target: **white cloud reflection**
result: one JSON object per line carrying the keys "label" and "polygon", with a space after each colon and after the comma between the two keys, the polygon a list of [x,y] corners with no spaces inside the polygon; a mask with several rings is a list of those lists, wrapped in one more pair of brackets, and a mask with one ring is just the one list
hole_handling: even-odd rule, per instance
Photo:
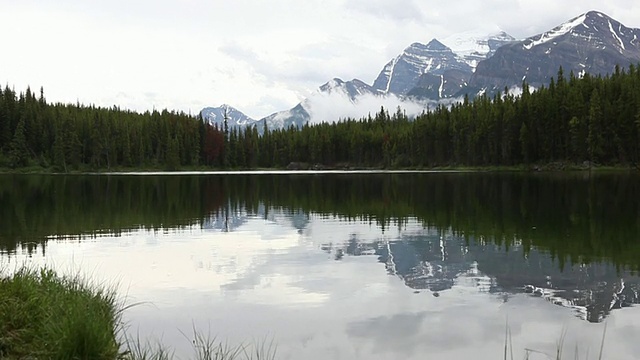
{"label": "white cloud reflection", "polygon": [[[121,290],[128,293],[130,301],[148,302],[128,310],[126,315],[132,329],[143,337],[152,335],[175,347],[178,355],[190,353],[188,335],[193,327],[236,343],[272,336],[278,346],[278,354],[284,359],[414,359],[437,358],[462,359],[496,359],[502,355],[506,320],[511,330],[515,357],[522,358],[526,347],[553,354],[562,330],[566,329],[566,354],[571,358],[576,344],[583,353],[596,354],[604,324],[594,325],[578,319],[569,311],[544,300],[523,295],[510,296],[505,303],[502,296],[483,292],[475,283],[485,275],[476,271],[460,277],[453,288],[434,297],[430,291],[413,292],[400,278],[388,275],[376,256],[345,256],[338,262],[332,253],[323,252],[320,247],[329,243],[341,244],[353,238],[362,243],[395,240],[401,235],[425,233],[420,224],[410,221],[402,231],[392,227],[383,233],[377,225],[364,222],[346,222],[331,218],[313,216],[299,230],[287,214],[272,211],[269,221],[249,216],[243,224],[229,233],[211,229],[203,230],[196,226],[179,230],[138,231],[119,237],[104,237],[79,241],[49,241],[46,258],[36,255],[30,259],[23,255],[11,259],[15,262],[51,263],[60,269],[80,269],[99,281],[120,281]],[[639,313],[632,308],[610,314],[605,352],[606,358],[633,358],[638,351],[636,325]]]}

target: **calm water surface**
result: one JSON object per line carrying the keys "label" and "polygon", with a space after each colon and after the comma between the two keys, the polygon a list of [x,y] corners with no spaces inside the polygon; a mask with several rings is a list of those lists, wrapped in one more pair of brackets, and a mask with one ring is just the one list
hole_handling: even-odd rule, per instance
{"label": "calm water surface", "polygon": [[[640,358],[640,277],[640,177],[636,174],[481,174],[445,173],[405,174],[278,174],[208,174],[127,176],[123,175],[68,176],[0,175],[0,264],[6,271],[23,264],[49,264],[64,273],[79,272],[101,282],[116,284],[127,303],[143,302],[125,312],[130,334],[172,346],[180,358],[188,358],[193,327],[234,344],[274,339],[281,359],[502,359],[507,323],[516,358],[523,358],[528,348],[553,355],[564,331],[566,357],[572,358],[577,347],[580,358],[596,358],[606,323],[605,359]],[[539,353],[531,353],[530,359],[547,358]]]}

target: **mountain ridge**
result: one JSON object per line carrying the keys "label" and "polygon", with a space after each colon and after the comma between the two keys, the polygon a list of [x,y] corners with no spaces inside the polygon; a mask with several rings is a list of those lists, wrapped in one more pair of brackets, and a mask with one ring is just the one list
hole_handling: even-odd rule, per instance
{"label": "mountain ridge", "polygon": [[[269,128],[286,128],[293,125],[299,127],[312,121],[325,121],[329,119],[313,119],[314,111],[326,96],[334,96],[358,107],[361,98],[370,97],[382,99],[392,96],[397,97],[400,105],[410,102],[425,103],[432,101],[452,100],[467,95],[472,97],[482,94],[490,95],[520,86],[525,81],[534,88],[548,84],[551,77],[555,77],[561,66],[567,75],[571,70],[576,74],[587,72],[595,74],[612,73],[616,65],[625,66],[634,62],[640,62],[640,29],[627,27],[616,20],[599,11],[591,10],[575,17],[547,31],[519,40],[499,29],[487,35],[467,33],[451,35],[442,41],[434,38],[425,44],[414,42],[385,64],[371,85],[359,79],[345,81],[335,77],[319,87],[315,92],[291,109],[277,112],[257,120],[234,113],[233,124],[240,126],[259,124],[259,130],[266,123]],[[216,122],[220,116],[210,119],[207,115],[217,113],[211,108],[204,108],[202,114],[205,119]]]}
{"label": "mountain ridge", "polygon": [[500,90],[526,80],[529,85],[536,87],[547,85],[551,77],[556,76],[558,69],[562,67],[566,75],[572,71],[576,74],[584,72],[602,75],[613,72],[616,65],[625,67],[634,62],[640,61],[640,29],[626,27],[614,19],[600,12],[592,10],[571,19],[545,32],[527,38],[519,42],[514,42],[500,47],[493,56],[478,64],[476,71],[470,80],[469,86],[471,90],[485,89],[490,92]]}

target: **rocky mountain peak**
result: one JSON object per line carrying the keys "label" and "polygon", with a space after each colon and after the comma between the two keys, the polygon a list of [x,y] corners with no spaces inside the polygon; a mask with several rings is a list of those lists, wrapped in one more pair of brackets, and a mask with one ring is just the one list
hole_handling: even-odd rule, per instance
{"label": "rocky mountain peak", "polygon": [[339,92],[349,97],[350,100],[354,101],[359,96],[367,94],[377,94],[378,92],[369,85],[358,79],[353,79],[349,81],[344,81],[338,78],[335,78],[320,86],[318,90],[319,93],[334,93]]}
{"label": "rocky mountain peak", "polygon": [[451,49],[436,39],[434,37],[424,48],[429,51],[446,51],[451,52]]}
{"label": "rocky mountain peak", "polygon": [[428,44],[414,43],[408,47],[398,56],[387,63],[374,82],[373,88],[382,93],[389,93],[401,96],[405,95],[416,85],[423,74],[433,74],[438,76],[442,75],[449,70],[455,70],[471,72],[470,66],[457,58],[452,50],[437,39],[432,39]]}
{"label": "rocky mountain peak", "polygon": [[319,87],[320,92],[321,91],[330,91],[333,89],[339,88],[344,85],[345,82],[342,79],[338,78],[334,78]]}
{"label": "rocky mountain peak", "polygon": [[614,48],[618,52],[623,54],[630,48],[638,48],[638,38],[640,34],[637,29],[628,28],[619,22],[605,14],[597,11],[591,11],[580,15],[544,33],[529,38],[524,41],[522,45],[526,50],[530,50],[536,47],[547,47],[551,51],[560,42],[570,42],[580,46],[586,46],[600,49],[604,49],[608,46]]}
{"label": "rocky mountain peak", "polygon": [[[363,95],[395,96],[401,99],[433,100],[454,99],[467,94],[471,96],[480,93],[491,94],[521,85],[524,80],[534,88],[548,84],[551,77],[555,77],[561,66],[567,75],[571,70],[576,74],[584,72],[604,75],[613,71],[616,65],[623,67],[640,62],[640,29],[629,28],[601,12],[590,11],[571,19],[545,32],[521,40],[517,40],[497,27],[488,32],[480,31],[461,33],[439,40],[435,38],[426,43],[414,42],[385,65],[371,86],[358,79],[346,81],[338,78],[331,79],[310,96],[291,109],[275,113],[259,120],[268,124],[270,128],[285,128],[291,126],[301,126],[314,118],[336,99],[346,100],[345,110],[351,105],[356,106]],[[228,117],[235,119],[236,110],[226,103],[217,108],[205,108],[202,113],[204,117],[220,123],[226,110]],[[238,115],[237,120],[229,121],[230,125],[254,124],[255,120]],[[323,120],[338,119],[342,114],[325,113]]]}
{"label": "rocky mountain peak", "polygon": [[232,106],[227,104],[223,104],[217,107],[206,107],[201,111],[201,115],[205,121],[206,121],[221,128],[224,124],[224,119],[226,114],[228,126],[232,127],[239,126],[247,126],[256,123],[256,120],[251,118]]}
{"label": "rocky mountain peak", "polygon": [[506,44],[498,49],[493,56],[479,64],[469,83],[470,92],[477,90],[491,92],[500,91],[505,87],[512,87],[524,81],[534,87],[548,85],[551,77],[555,77],[561,66],[567,75],[571,70],[576,74],[584,72],[603,75],[613,72],[616,65],[626,67],[630,64],[640,62],[640,29],[629,28],[601,12],[591,11],[568,20],[548,31],[528,38],[522,41]]}

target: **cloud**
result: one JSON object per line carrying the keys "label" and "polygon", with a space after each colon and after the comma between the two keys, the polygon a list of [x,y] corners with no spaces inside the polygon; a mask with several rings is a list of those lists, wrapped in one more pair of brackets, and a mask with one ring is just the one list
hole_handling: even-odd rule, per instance
{"label": "cloud", "polygon": [[[424,322],[429,313],[425,312],[418,313],[400,313],[389,316],[382,316],[369,319],[348,324],[346,332],[351,336],[357,338],[364,338],[372,340],[375,352],[388,352],[397,356],[400,352],[407,357],[415,353],[415,349],[423,340],[421,334],[421,329]],[[388,335],[393,333],[393,337]]]}
{"label": "cloud", "polygon": [[414,1],[398,0],[351,0],[346,3],[346,8],[354,11],[356,14],[361,13],[367,14],[377,18],[380,18],[392,21],[412,21],[421,22],[425,20],[421,10],[415,3]]}
{"label": "cloud", "polygon": [[317,92],[305,100],[303,104],[311,116],[310,123],[333,122],[346,118],[359,119],[369,115],[374,116],[383,107],[392,115],[400,107],[410,117],[416,116],[427,109],[427,104],[410,101],[401,99],[393,95],[383,97],[369,94],[360,96],[355,101],[351,101],[346,95],[338,91],[334,92],[328,93]]}
{"label": "cloud", "polygon": [[531,36],[547,30],[579,14],[593,9],[602,11],[631,27],[640,27],[636,15],[640,10],[640,3],[630,0],[536,1],[514,0],[435,2],[390,0],[280,0],[266,1],[252,0],[220,1],[190,0],[186,3],[172,0],[91,2],[72,0],[49,1],[35,0],[27,2],[6,2],[0,15],[0,32],[14,34],[3,39],[3,51],[10,56],[0,57],[0,82],[14,86],[18,89],[44,87],[46,98],[52,101],[91,103],[106,106],[119,105],[142,111],[161,107],[194,112],[204,105],[226,102],[257,118],[292,107],[310,94],[321,84],[334,77],[359,79],[371,83],[385,63],[413,42],[427,42],[432,38],[443,38],[459,32],[493,30],[497,26],[517,37]]}

